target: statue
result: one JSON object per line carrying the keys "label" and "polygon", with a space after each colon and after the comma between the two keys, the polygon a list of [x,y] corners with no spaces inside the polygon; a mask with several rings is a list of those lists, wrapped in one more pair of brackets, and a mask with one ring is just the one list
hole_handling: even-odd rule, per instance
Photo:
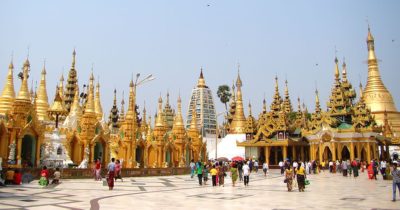
{"label": "statue", "polygon": [[80,164],[78,167],[79,168],[84,169],[88,168],[88,160],[86,159],[84,159]]}
{"label": "statue", "polygon": [[15,164],[15,159],[16,145],[14,141],[13,143],[9,145],[10,153],[8,159],[9,159],[8,162],[10,164]]}
{"label": "statue", "polygon": [[89,145],[86,145],[85,149],[84,150],[84,159],[88,160],[89,158],[90,149],[89,151]]}

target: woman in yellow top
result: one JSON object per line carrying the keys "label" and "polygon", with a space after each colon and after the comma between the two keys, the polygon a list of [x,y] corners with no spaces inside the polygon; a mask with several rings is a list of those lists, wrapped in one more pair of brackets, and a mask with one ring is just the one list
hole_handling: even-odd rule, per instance
{"label": "woman in yellow top", "polygon": [[210,169],[210,173],[212,177],[212,183],[213,187],[216,186],[216,179],[218,171],[217,170],[215,167],[215,165],[213,165],[211,171]]}
{"label": "woman in yellow top", "polygon": [[306,175],[304,167],[302,162],[298,164],[300,165],[299,169],[297,169],[297,180],[298,184],[299,192],[304,192],[305,186],[305,181]]}

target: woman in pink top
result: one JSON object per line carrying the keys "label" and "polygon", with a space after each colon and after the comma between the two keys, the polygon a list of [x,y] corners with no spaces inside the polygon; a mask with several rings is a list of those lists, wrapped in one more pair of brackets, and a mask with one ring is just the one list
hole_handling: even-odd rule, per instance
{"label": "woman in pink top", "polygon": [[121,174],[121,167],[120,160],[116,160],[115,169],[115,182],[117,179],[121,179],[122,183],[123,181]]}

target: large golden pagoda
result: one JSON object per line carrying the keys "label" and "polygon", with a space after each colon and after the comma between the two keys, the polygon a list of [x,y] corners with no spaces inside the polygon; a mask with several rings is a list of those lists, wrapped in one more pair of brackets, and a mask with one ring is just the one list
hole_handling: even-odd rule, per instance
{"label": "large golden pagoda", "polygon": [[378,60],[375,53],[375,49],[374,38],[369,27],[368,28],[367,44],[368,50],[368,77],[366,86],[364,90],[364,99],[366,104],[370,109],[378,125],[384,126],[385,122],[385,116],[386,114],[387,121],[392,129],[393,133],[392,135],[393,141],[400,143],[400,114],[397,110],[391,94],[385,86],[382,81],[378,64]]}

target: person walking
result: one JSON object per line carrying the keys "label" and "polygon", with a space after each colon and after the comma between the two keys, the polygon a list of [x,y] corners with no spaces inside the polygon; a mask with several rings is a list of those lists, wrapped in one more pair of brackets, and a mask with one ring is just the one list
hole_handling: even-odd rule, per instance
{"label": "person walking", "polygon": [[210,169],[210,173],[212,177],[212,184],[213,188],[215,186],[217,186],[217,180],[216,182],[217,177],[217,174],[218,172],[215,166],[216,165],[213,165],[211,171]]}
{"label": "person walking", "polygon": [[287,185],[287,188],[289,192],[292,191],[292,187],[294,186],[292,186],[294,174],[293,175],[293,170],[291,168],[290,164],[289,164],[286,169],[285,172],[285,181]]}
{"label": "person walking", "polygon": [[203,174],[203,167],[201,162],[199,160],[196,164],[196,171],[195,169],[198,179],[199,185],[202,186]]}
{"label": "person walking", "polygon": [[397,169],[398,163],[397,161],[393,161],[393,169],[391,173],[391,174],[393,178],[393,182],[392,186],[393,190],[393,195],[392,193],[393,198],[392,200],[393,202],[396,201],[396,185],[399,190],[399,197],[400,195],[400,170]]}
{"label": "person walking", "polygon": [[107,180],[109,188],[109,190],[113,190],[114,184],[115,168],[115,162],[114,164],[115,158],[111,158],[111,162],[109,163],[107,167],[108,171],[108,176]]}
{"label": "person walking", "polygon": [[279,165],[281,173],[282,176],[284,173],[284,165],[283,161],[280,161],[278,165]]}
{"label": "person walking", "polygon": [[268,168],[268,163],[265,161],[262,166],[265,178],[267,176]]}
{"label": "person walking", "polygon": [[244,177],[244,185],[247,186],[248,186],[249,182],[250,169],[249,165],[245,162],[242,168]]}
{"label": "person walking", "polygon": [[382,175],[384,181],[385,180],[387,179],[386,168],[386,162],[383,158],[380,163],[380,171]]}
{"label": "person walking", "polygon": [[258,173],[259,163],[258,165],[258,160],[255,160],[254,163],[254,170],[257,174]]}
{"label": "person walking", "polygon": [[305,188],[305,184],[306,174],[303,164],[301,163],[298,170],[297,171],[296,175],[297,179],[298,186],[299,190],[299,192],[304,192]]}
{"label": "person walking", "polygon": [[102,180],[101,173],[101,164],[100,159],[97,159],[95,165],[95,179],[96,181],[100,181]]}
{"label": "person walking", "polygon": [[192,159],[189,165],[191,170],[191,178],[195,177],[194,176],[195,170],[195,164],[193,159]]}
{"label": "person walking", "polygon": [[205,166],[204,164],[203,171],[203,182],[205,186],[208,180],[209,166],[207,163]]}
{"label": "person walking", "polygon": [[122,183],[123,181],[121,174],[121,165],[120,160],[116,160],[115,167],[115,181],[117,181],[117,179],[121,179]]}
{"label": "person walking", "polygon": [[353,174],[354,178],[358,177],[359,175],[359,170],[358,165],[359,165],[357,161],[358,160],[353,160],[351,164],[351,166],[353,170]]}
{"label": "person walking", "polygon": [[243,161],[239,161],[237,165],[239,177],[239,181],[243,181],[243,170],[242,169],[243,165]]}
{"label": "person walking", "polygon": [[347,166],[348,167],[347,163],[344,159],[342,162],[342,166],[343,176],[346,176],[347,177],[348,170]]}
{"label": "person walking", "polygon": [[235,187],[235,184],[238,178],[238,174],[237,165],[234,161],[234,163],[232,163],[232,167],[230,169],[232,182],[232,186]]}
{"label": "person walking", "polygon": [[218,172],[218,174],[219,186],[223,186],[224,188],[224,177],[225,179],[227,169],[225,165],[224,165],[221,161],[219,165],[220,165]]}

